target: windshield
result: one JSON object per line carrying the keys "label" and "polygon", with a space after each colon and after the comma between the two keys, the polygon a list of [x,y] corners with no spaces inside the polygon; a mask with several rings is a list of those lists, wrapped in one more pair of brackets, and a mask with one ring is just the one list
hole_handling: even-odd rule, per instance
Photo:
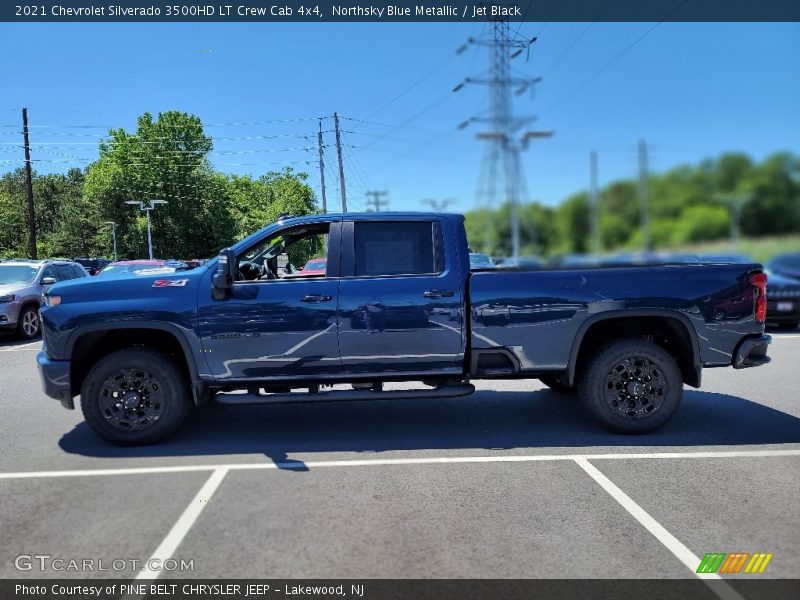
{"label": "windshield", "polygon": [[38,267],[23,265],[0,265],[0,285],[19,284],[28,284],[33,282],[38,271]]}

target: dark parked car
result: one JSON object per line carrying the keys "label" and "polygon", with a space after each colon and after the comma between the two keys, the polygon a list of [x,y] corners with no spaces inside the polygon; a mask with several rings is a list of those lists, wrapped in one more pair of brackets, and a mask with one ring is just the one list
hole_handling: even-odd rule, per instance
{"label": "dark parked car", "polygon": [[93,276],[100,272],[103,268],[112,262],[110,259],[100,258],[75,258],[74,261],[86,269],[89,275]]}
{"label": "dark parked car", "polygon": [[794,329],[800,325],[800,280],[787,277],[768,271],[767,292],[767,325],[774,325],[784,329]]}
{"label": "dark parked car", "polygon": [[767,266],[772,273],[798,280],[800,280],[800,252],[778,254],[771,259]]}

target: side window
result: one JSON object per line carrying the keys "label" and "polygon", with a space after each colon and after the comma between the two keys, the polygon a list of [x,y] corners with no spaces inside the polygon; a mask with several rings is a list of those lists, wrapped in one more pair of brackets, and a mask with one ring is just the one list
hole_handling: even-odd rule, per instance
{"label": "side window", "polygon": [[278,279],[311,278],[323,278],[328,276],[327,253],[330,223],[303,226],[282,231],[258,243],[239,256],[237,262],[237,281],[264,281]]}
{"label": "side window", "polygon": [[441,271],[441,266],[435,256],[436,229],[433,222],[355,222],[354,230],[355,276],[406,275],[435,274]]}
{"label": "side window", "polygon": [[60,276],[53,265],[49,265],[44,268],[42,275],[42,279],[50,277],[55,279],[57,281],[61,281],[62,278]]}
{"label": "side window", "polygon": [[57,279],[60,281],[64,281],[72,279],[76,277],[75,273],[72,269],[71,265],[57,265],[56,268],[58,275]]}
{"label": "side window", "polygon": [[71,267],[74,273],[74,278],[81,278],[86,276],[86,274],[80,266],[73,264]]}

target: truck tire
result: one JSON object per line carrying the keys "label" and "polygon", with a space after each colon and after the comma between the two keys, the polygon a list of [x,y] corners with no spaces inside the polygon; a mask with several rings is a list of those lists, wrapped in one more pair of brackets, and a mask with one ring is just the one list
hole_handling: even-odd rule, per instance
{"label": "truck tire", "polygon": [[113,352],[97,362],[87,375],[83,383],[80,400],[82,412],[87,423],[102,439],[117,445],[128,446],[149,444],[163,440],[177,429],[187,417],[191,406],[190,385],[182,368],[169,355],[148,348],[132,347]]}
{"label": "truck tire", "polygon": [[644,340],[631,338],[611,342],[600,348],[590,360],[578,383],[580,398],[590,413],[608,429],[620,433],[647,433],[660,427],[674,414],[682,398],[683,384],[681,372],[672,356],[662,348]]}
{"label": "truck tire", "polygon": [[562,382],[562,375],[544,375],[539,378],[541,382],[554,391],[561,393],[570,394],[575,391],[575,387]]}
{"label": "truck tire", "polygon": [[31,340],[37,338],[41,332],[41,322],[38,305],[34,304],[29,304],[23,307],[19,315],[17,333],[20,338],[26,340]]}

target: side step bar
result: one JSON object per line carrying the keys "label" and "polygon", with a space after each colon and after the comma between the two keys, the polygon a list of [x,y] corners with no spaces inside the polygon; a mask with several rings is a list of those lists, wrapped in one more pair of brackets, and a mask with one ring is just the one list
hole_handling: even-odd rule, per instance
{"label": "side step bar", "polygon": [[314,393],[305,393],[301,392],[264,394],[244,393],[218,392],[214,397],[215,402],[228,405],[278,404],[283,403],[376,400],[401,399],[434,399],[458,397],[468,395],[474,392],[476,388],[471,384],[460,384],[422,390],[405,390],[373,391],[368,389],[336,390]]}

